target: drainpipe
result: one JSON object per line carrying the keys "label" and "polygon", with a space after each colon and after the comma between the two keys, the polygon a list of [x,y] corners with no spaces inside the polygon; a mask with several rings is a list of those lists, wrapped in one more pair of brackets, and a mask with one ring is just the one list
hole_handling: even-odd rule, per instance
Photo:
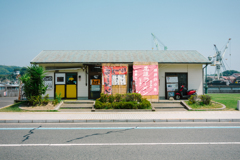
{"label": "drainpipe", "polygon": [[205,90],[205,94],[209,93],[208,92],[207,78],[207,68],[208,64],[206,64],[206,65],[203,69],[205,68],[205,85],[204,86]]}

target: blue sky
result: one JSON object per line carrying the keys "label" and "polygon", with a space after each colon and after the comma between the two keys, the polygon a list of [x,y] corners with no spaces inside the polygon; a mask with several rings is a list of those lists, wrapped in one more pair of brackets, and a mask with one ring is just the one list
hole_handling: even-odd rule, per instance
{"label": "blue sky", "polygon": [[[7,65],[27,66],[34,57],[43,50],[151,50],[153,46],[151,33],[154,33],[168,48],[168,50],[197,50],[206,57],[214,54],[214,43],[221,50],[226,43],[228,38],[232,38],[229,49],[226,54],[228,69],[240,70],[239,56],[240,44],[240,0],[75,0],[67,0],[63,1],[59,0],[0,0],[0,65]],[[214,67],[210,67],[209,71],[214,71]],[[231,58],[228,53],[231,53]]]}

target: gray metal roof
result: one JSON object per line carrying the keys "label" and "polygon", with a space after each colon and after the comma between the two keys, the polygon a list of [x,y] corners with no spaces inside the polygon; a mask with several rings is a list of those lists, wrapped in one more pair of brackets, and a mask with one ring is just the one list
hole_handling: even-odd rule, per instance
{"label": "gray metal roof", "polygon": [[138,50],[42,50],[30,63],[123,63],[144,62],[148,62],[169,63],[185,63],[210,64],[211,62],[201,54],[194,50]]}

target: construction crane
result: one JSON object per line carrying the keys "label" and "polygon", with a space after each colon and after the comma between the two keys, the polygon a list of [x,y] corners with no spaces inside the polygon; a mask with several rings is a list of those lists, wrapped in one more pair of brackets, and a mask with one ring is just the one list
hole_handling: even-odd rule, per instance
{"label": "construction crane", "polygon": [[153,38],[153,40],[156,46],[157,50],[161,50],[159,46],[159,41],[160,43],[164,48],[164,50],[167,50],[167,46],[164,45],[152,32],[151,34]]}
{"label": "construction crane", "polygon": [[214,47],[216,52],[213,56],[210,56],[208,57],[209,61],[213,61],[212,62],[211,66],[216,66],[214,74],[214,80],[215,78],[216,73],[217,75],[217,79],[219,80],[221,77],[221,70],[222,72],[226,70],[226,68],[224,62],[223,63],[224,56],[228,47],[229,43],[231,39],[230,37],[229,39],[223,51],[224,52],[219,51],[216,45],[214,43]]}

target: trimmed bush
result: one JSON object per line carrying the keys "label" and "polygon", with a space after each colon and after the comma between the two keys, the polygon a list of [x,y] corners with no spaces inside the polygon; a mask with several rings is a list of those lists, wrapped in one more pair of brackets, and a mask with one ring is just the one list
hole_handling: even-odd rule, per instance
{"label": "trimmed bush", "polygon": [[151,103],[145,98],[143,98],[141,103],[138,104],[138,108],[141,109],[146,109],[151,107]]}
{"label": "trimmed bush", "polygon": [[120,102],[122,98],[122,95],[120,94],[116,94],[115,97],[116,102]]}
{"label": "trimmed bush", "polygon": [[108,103],[103,103],[102,105],[102,109],[112,109],[112,104],[107,102]]}
{"label": "trimmed bush", "polygon": [[195,104],[197,100],[197,95],[191,95],[191,96],[188,100],[190,101],[187,103],[191,104]]}
{"label": "trimmed bush", "polygon": [[133,101],[135,100],[135,95],[131,93],[127,93],[126,96],[125,100],[126,98],[126,102]]}
{"label": "trimmed bush", "polygon": [[146,98],[142,98],[141,94],[137,93],[120,94],[116,94],[116,96],[110,95],[105,94],[101,93],[100,98],[97,99],[95,103],[95,108],[98,109],[147,109],[151,108],[151,104]]}
{"label": "trimmed bush", "polygon": [[99,101],[103,102],[101,103],[106,103],[108,99],[108,95],[103,93],[101,93],[100,96]]}
{"label": "trimmed bush", "polygon": [[98,109],[102,109],[102,102],[97,100],[95,103],[95,108]]}
{"label": "trimmed bush", "polygon": [[108,101],[109,103],[113,103],[115,99],[116,98],[112,95],[109,95],[108,97]]}
{"label": "trimmed bush", "polygon": [[137,102],[131,101],[133,102],[128,101],[130,102],[124,102],[122,107],[124,107],[120,109],[130,109],[137,108]]}
{"label": "trimmed bush", "polygon": [[201,103],[204,105],[209,105],[211,101],[211,96],[207,95],[200,95],[199,97],[201,100],[200,104]]}
{"label": "trimmed bush", "polygon": [[135,98],[134,98],[137,102],[141,102],[142,100],[142,95],[138,93],[133,93]]}

